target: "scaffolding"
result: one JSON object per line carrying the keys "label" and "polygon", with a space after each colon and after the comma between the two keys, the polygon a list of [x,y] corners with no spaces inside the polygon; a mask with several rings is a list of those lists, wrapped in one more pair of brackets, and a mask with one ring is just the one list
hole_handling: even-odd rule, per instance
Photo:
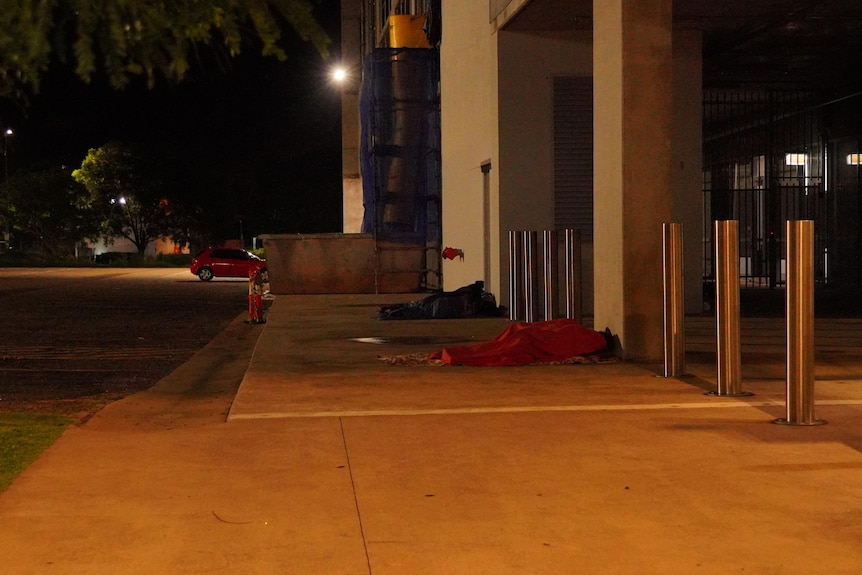
{"label": "scaffolding", "polygon": [[[442,227],[441,221],[440,108],[438,87],[439,79],[439,54],[437,50],[412,48],[390,49],[377,48],[371,52],[364,62],[362,90],[360,96],[360,115],[362,128],[360,152],[362,174],[364,214],[361,232],[372,234],[377,241],[380,250],[420,251],[422,265],[414,271],[420,275],[420,286],[425,289],[438,289],[442,287],[440,258]],[[378,274],[391,273],[384,267],[379,267]],[[380,254],[379,261],[388,261],[384,254]]]}

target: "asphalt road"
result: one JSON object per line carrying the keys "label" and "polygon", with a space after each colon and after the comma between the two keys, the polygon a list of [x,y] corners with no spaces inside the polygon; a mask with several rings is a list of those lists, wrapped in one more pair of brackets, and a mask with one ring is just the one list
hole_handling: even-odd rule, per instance
{"label": "asphalt road", "polygon": [[[0,268],[0,411],[46,404],[50,410],[72,412],[91,409],[93,403],[105,403],[149,387],[189,359],[230,324],[247,316],[247,282],[241,279],[219,279],[203,283],[184,268],[134,269],[99,268]],[[66,410],[57,404],[68,403]]]}

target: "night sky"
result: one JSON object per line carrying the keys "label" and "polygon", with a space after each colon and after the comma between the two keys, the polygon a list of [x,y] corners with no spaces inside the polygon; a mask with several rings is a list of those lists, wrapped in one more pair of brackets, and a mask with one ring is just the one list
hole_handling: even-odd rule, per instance
{"label": "night sky", "polygon": [[0,122],[15,129],[8,156],[10,175],[33,164],[60,163],[78,167],[88,151],[114,140],[149,144],[179,159],[195,198],[211,208],[210,231],[215,239],[238,237],[239,221],[242,217],[245,238],[262,233],[338,232],[341,228],[341,126],[340,93],[329,77],[329,70],[338,53],[339,25],[338,0],[323,0],[317,15],[332,39],[330,61],[324,60],[313,47],[288,33],[283,43],[289,56],[285,62],[260,56],[255,46],[246,46],[240,56],[227,62],[204,49],[201,60],[181,84],[173,86],[162,80],[151,91],[141,82],[117,92],[97,78],[88,86],[76,78],[70,68],[56,65],[43,77],[40,92],[25,108],[7,101],[0,102]]}

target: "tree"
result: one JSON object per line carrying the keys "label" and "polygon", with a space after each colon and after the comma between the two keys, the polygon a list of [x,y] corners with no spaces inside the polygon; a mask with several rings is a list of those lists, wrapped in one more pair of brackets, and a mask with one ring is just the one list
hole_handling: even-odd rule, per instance
{"label": "tree", "polygon": [[288,57],[280,43],[284,23],[294,29],[303,40],[313,43],[321,54],[326,54],[330,40],[314,17],[312,0],[126,0],[0,0],[0,96],[38,91],[40,75],[47,69],[52,57],[73,65],[78,76],[88,83],[97,72],[103,72],[112,86],[122,88],[134,77],[143,77],[151,87],[159,76],[174,81],[182,80],[201,46],[221,47],[231,56],[239,54],[245,40],[256,39],[260,44],[262,53],[282,59]]}
{"label": "tree", "polygon": [[141,146],[114,142],[96,149],[90,149],[80,168],[72,171],[72,177],[89,191],[89,201],[101,214],[101,233],[107,240],[119,236],[129,239],[142,254],[151,242],[161,236],[169,236],[182,241],[186,239],[190,225],[177,198],[169,196],[164,167],[159,161],[159,156]]}
{"label": "tree", "polygon": [[0,196],[0,217],[23,244],[36,245],[45,253],[51,255],[69,255],[74,251],[74,246],[85,239],[99,237],[99,215],[92,210],[91,199],[86,189],[71,178],[71,170],[66,166],[41,167],[17,173],[2,187],[3,192]]}

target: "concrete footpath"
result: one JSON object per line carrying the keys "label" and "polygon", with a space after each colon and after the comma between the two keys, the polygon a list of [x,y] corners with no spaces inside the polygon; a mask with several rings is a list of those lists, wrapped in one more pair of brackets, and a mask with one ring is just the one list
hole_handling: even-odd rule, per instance
{"label": "concrete footpath", "polygon": [[[0,497],[0,562],[3,574],[371,574],[376,575],[451,574],[862,574],[862,320],[817,321],[816,415],[829,423],[821,426],[774,425],[784,413],[784,337],[782,320],[743,321],[743,388],[751,397],[721,397],[705,393],[715,389],[714,329],[711,318],[687,318],[688,378],[657,378],[658,366],[628,363],[482,368],[387,364],[378,357],[425,353],[447,346],[489,340],[509,324],[503,319],[380,322],[373,317],[378,306],[418,296],[278,296],[263,327],[236,323],[195,357],[150,390],[108,406],[87,423],[69,430]],[[248,330],[260,330],[250,365],[230,355],[236,346],[248,345]],[[214,384],[196,379],[204,371],[215,383],[213,393],[194,393],[197,387]],[[243,380],[235,396],[229,383]]]}

